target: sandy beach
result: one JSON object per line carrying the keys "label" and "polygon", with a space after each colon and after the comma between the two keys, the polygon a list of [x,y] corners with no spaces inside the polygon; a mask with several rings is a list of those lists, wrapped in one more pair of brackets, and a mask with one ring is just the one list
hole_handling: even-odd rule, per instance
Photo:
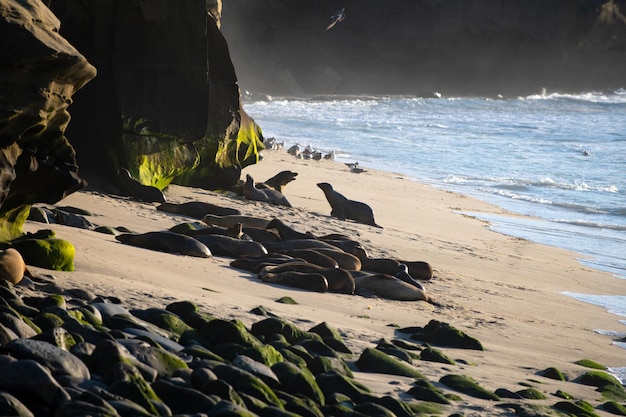
{"label": "sandy beach", "polygon": [[[277,217],[298,230],[315,234],[344,233],[361,242],[371,256],[430,262],[435,278],[424,284],[429,295],[440,303],[440,307],[424,302],[404,302],[342,294],[308,292],[262,283],[254,274],[228,266],[231,259],[220,257],[201,259],[152,251],[121,244],[113,236],[59,225],[46,225],[28,221],[24,230],[30,233],[47,227],[76,246],[75,272],[56,272],[33,267],[32,272],[52,275],[63,288],[82,287],[99,294],[118,296],[128,308],[162,307],[174,301],[190,300],[217,317],[238,318],[248,325],[260,319],[249,311],[261,305],[304,330],[324,321],[340,331],[347,345],[358,352],[377,343],[379,339],[399,337],[396,327],[424,326],[432,319],[447,322],[481,341],[486,350],[478,351],[443,348],[448,357],[463,361],[451,366],[421,360],[414,365],[434,383],[447,373],[467,374],[488,390],[503,388],[516,391],[531,385],[549,396],[539,404],[553,404],[561,399],[553,395],[558,389],[598,406],[606,401],[592,386],[543,378],[536,373],[549,367],[556,367],[574,379],[587,370],[573,362],[589,358],[608,367],[626,365],[625,351],[614,345],[612,337],[598,334],[593,329],[620,330],[619,318],[598,307],[560,294],[564,291],[589,294],[626,294],[624,281],[578,263],[577,254],[494,233],[486,223],[466,214],[478,212],[505,214],[501,209],[478,200],[428,187],[396,173],[369,170],[353,175],[343,163],[297,159],[282,151],[264,151],[263,161],[242,171],[260,182],[287,168],[299,174],[286,188],[285,195],[293,207],[289,208],[249,201],[239,196],[171,185],[165,192],[169,202],[203,201],[239,209],[242,213],[269,218]],[[91,187],[67,197],[56,205],[79,207],[94,213],[88,220],[99,226],[123,226],[136,233],[165,229],[191,219],[155,210],[156,206],[102,193],[99,181],[88,178]],[[370,204],[382,229],[330,217],[330,206],[316,184],[327,181],[348,198]],[[404,396],[413,379],[380,374],[357,373],[359,379],[377,393]],[[492,402],[462,395],[463,400],[446,408],[446,416],[458,411],[466,415],[502,415],[504,411]],[[290,296],[298,302],[297,306],[274,302],[281,296]]]}

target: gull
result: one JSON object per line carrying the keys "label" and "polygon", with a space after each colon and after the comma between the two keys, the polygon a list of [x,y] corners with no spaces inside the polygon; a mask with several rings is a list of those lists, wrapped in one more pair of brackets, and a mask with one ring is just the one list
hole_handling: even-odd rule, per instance
{"label": "gull", "polygon": [[331,16],[331,23],[326,27],[326,31],[332,28],[335,24],[344,20],[345,16],[345,9],[341,8],[335,15]]}
{"label": "gull", "polygon": [[358,166],[358,162],[353,162],[355,163],[346,163],[344,164],[350,168],[350,172],[355,173],[359,173],[366,172],[366,171]]}

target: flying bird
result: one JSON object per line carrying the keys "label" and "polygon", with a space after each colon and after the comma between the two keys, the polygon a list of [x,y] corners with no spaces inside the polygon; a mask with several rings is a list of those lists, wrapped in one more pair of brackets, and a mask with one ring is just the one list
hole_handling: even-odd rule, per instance
{"label": "flying bird", "polygon": [[345,9],[341,8],[335,15],[331,16],[331,22],[326,28],[326,30],[329,30],[339,22],[343,21],[345,18]]}

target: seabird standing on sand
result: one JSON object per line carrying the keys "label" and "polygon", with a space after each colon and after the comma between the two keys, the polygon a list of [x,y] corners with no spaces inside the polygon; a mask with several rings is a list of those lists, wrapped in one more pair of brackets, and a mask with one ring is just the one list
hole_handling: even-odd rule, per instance
{"label": "seabird standing on sand", "polygon": [[331,16],[331,22],[326,28],[326,30],[329,30],[339,22],[343,21],[345,17],[345,9],[341,8],[335,15]]}

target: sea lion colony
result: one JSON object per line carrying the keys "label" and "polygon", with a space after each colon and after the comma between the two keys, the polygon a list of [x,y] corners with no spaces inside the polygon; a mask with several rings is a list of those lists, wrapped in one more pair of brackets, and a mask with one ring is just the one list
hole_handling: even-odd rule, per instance
{"label": "sea lion colony", "polygon": [[[419,281],[431,280],[433,270],[427,262],[403,262],[393,259],[370,259],[361,243],[341,234],[315,236],[309,232],[297,230],[279,219],[243,215],[236,209],[199,202],[189,202],[178,204],[169,202],[158,205],[157,210],[184,215],[203,221],[204,225],[193,224],[179,225],[167,231],[156,231],[140,234],[127,233],[116,236],[117,240],[126,244],[183,255],[204,257],[208,254],[233,258],[230,266],[255,273],[264,282],[321,292],[336,292],[408,301],[425,301],[436,304]],[[241,186],[241,195],[246,199],[291,207],[283,193],[287,184],[296,179],[297,172],[283,171],[268,180],[256,183],[249,174]],[[372,210],[368,205],[348,199],[334,190],[327,182],[319,185],[332,208],[331,215],[343,220],[349,219],[365,224],[377,227]]]}
{"label": "sea lion colony", "polygon": [[[309,232],[295,229],[280,219],[244,215],[237,209],[199,201],[181,203],[167,202],[162,199],[156,209],[163,212],[186,216],[202,222],[180,224],[168,230],[157,230],[139,234],[130,232],[117,234],[115,239],[122,243],[151,250],[196,257],[219,256],[233,258],[230,266],[257,274],[260,281],[322,292],[336,292],[410,301],[426,301],[437,305],[419,281],[428,281],[433,277],[431,265],[422,261],[404,261],[386,258],[370,258],[361,243],[341,233],[336,233],[324,236],[315,236]],[[263,182],[255,184],[251,176],[247,175],[240,194],[246,199],[291,207],[281,190],[290,182],[296,179],[297,172],[283,171]],[[344,220],[349,219],[372,226],[379,227],[374,220],[373,211],[366,204],[349,200],[332,189],[330,183],[319,184],[332,208],[331,216]],[[145,202],[143,192],[137,199]],[[126,181],[131,176],[124,175]]]}

